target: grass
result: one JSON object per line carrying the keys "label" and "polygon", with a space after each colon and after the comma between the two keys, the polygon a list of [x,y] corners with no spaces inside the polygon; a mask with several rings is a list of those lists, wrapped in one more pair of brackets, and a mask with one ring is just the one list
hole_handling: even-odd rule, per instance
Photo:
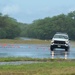
{"label": "grass", "polygon": [[70,60],[66,59],[68,60],[62,59],[57,59],[45,58],[35,58],[23,57],[0,57],[0,62],[5,62],[18,61],[40,61],[47,62],[51,62],[56,61],[54,62],[59,61],[75,61],[74,59],[68,59]]}
{"label": "grass", "polygon": [[11,44],[50,44],[50,41],[48,40],[26,40],[14,39],[0,39],[0,43],[4,43]]}
{"label": "grass", "polygon": [[0,65],[0,75],[75,75],[75,59],[66,59],[68,60],[62,59],[55,59],[45,58],[41,59],[37,58],[26,58],[22,57],[24,58],[20,57],[15,57],[17,58],[13,57],[9,57],[7,58],[0,58],[0,61],[5,61],[6,62],[11,61],[42,61],[42,63],[38,63],[38,62],[37,63],[29,64],[13,65]]}
{"label": "grass", "polygon": [[[50,46],[51,40],[41,40],[37,39],[31,40],[27,40],[15,39],[0,39],[0,44],[49,44]],[[70,41],[70,44],[73,46],[71,47],[75,47],[75,41]]]}
{"label": "grass", "polygon": [[14,65],[0,65],[0,75],[75,75],[75,59],[70,59],[72,60],[68,59],[67,60],[63,59],[55,59],[45,58],[41,59],[37,58],[30,58],[18,57],[14,58],[16,57],[10,57],[6,58],[0,58],[0,63],[1,61],[6,62],[11,61],[9,62],[14,61],[40,61],[43,63],[40,63],[36,62],[38,63],[28,64]]}
{"label": "grass", "polygon": [[[51,42],[51,40],[41,40],[37,39],[31,40],[27,40],[15,39],[0,39],[0,43],[2,44],[6,43],[7,44],[50,44]],[[74,48],[75,44],[75,41],[70,41],[71,44]]]}
{"label": "grass", "polygon": [[0,57],[0,62],[5,62],[18,61],[46,61],[50,59],[47,59],[43,58],[45,59],[35,58],[23,57],[2,57],[1,59]]}
{"label": "grass", "polygon": [[45,62],[60,62],[64,61],[67,62],[74,61],[75,63],[75,59],[69,59],[65,60],[63,57],[63,59],[59,58],[54,59],[48,58],[36,58],[24,57],[0,57],[0,62],[6,62],[19,61],[36,61],[40,62],[38,61]]}
{"label": "grass", "polygon": [[60,62],[56,61],[57,62],[51,62],[39,63],[31,64],[17,65],[1,65],[0,68],[0,75],[75,75],[75,61],[71,61],[65,62],[64,61]]}

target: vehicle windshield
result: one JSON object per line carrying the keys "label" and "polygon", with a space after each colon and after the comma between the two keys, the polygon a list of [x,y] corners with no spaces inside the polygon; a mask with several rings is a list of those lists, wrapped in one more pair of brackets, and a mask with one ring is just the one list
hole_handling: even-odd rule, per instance
{"label": "vehicle windshield", "polygon": [[66,35],[56,34],[56,36],[55,34],[53,38],[59,38],[64,39],[68,39],[68,36]]}

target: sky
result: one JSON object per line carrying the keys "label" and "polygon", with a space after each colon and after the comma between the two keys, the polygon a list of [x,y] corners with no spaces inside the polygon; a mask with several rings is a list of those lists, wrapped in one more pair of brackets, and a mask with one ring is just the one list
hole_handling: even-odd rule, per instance
{"label": "sky", "polygon": [[13,18],[17,20],[18,22],[27,23],[31,23],[35,20],[42,19],[46,17],[51,17],[56,16],[62,14],[68,14],[70,12],[75,10],[75,0],[0,0],[0,13],[2,13],[4,15],[8,15]]}

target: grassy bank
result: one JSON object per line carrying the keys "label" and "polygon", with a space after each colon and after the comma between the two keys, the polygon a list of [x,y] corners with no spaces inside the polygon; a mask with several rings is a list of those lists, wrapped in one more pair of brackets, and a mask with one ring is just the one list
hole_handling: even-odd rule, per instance
{"label": "grassy bank", "polygon": [[75,62],[73,61],[69,62],[71,61],[66,62],[64,61],[61,62],[57,61],[56,62],[52,62],[38,63],[32,64],[18,65],[0,65],[0,75],[75,75]]}
{"label": "grassy bank", "polygon": [[9,62],[14,61],[40,61],[43,63],[38,63],[28,64],[14,65],[0,65],[0,75],[75,75],[75,59],[70,59],[72,60],[68,59],[67,60],[63,59],[53,59],[47,58],[41,59],[37,58],[39,59],[34,58],[30,58],[18,57],[14,58],[16,57],[9,57],[7,58],[0,58],[0,62],[3,61],[1,62],[6,62],[11,61]]}
{"label": "grassy bank", "polygon": [[50,44],[50,41],[48,40],[26,40],[14,39],[0,39],[0,43],[4,43],[11,44]]}
{"label": "grassy bank", "polygon": [[[0,39],[0,44],[46,44],[50,45],[51,41],[52,40],[35,40],[37,39],[33,40],[26,40],[14,39]],[[75,41],[70,41],[71,46],[74,47],[75,47]]]}
{"label": "grassy bank", "polygon": [[45,58],[35,58],[23,57],[0,57],[0,62],[6,62],[19,61],[36,61],[49,62],[55,62],[59,61],[60,62],[64,61],[67,62],[71,61],[75,61],[75,59],[66,59],[68,60],[63,59],[55,58],[57,59]]}

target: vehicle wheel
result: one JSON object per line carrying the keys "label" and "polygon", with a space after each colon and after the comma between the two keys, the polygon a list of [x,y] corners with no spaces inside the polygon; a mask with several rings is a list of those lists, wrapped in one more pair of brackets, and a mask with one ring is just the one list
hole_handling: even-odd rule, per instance
{"label": "vehicle wheel", "polygon": [[65,51],[69,51],[68,47],[67,49],[66,47]]}
{"label": "vehicle wheel", "polygon": [[49,50],[54,51],[54,48],[52,47],[49,48],[51,49]]}

